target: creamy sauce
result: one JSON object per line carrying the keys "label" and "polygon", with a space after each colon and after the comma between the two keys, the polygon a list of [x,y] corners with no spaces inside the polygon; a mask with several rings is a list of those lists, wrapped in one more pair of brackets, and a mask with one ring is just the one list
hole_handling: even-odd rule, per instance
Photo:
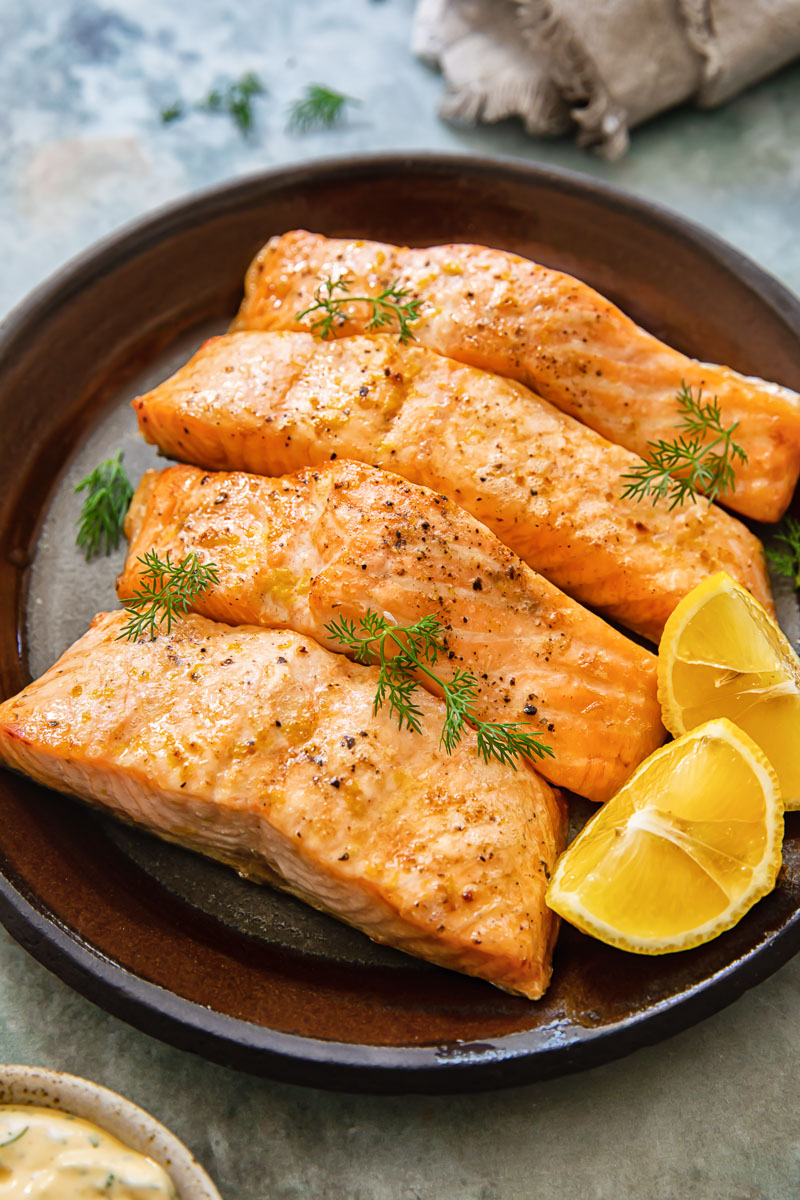
{"label": "creamy sauce", "polygon": [[177,1193],[168,1175],[156,1162],[130,1149],[111,1135],[86,1120],[44,1107],[0,1105],[0,1200],[98,1200],[176,1200]]}

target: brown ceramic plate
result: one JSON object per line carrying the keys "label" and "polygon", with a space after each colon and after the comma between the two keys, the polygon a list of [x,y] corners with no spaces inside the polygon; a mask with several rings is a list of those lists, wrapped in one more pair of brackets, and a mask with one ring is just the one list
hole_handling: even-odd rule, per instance
{"label": "brown ceramic plate", "polygon": [[[331,234],[410,242],[475,241],[505,247],[577,274],[609,295],[637,320],[687,353],[800,388],[800,305],[782,287],[733,250],[682,220],[585,179],[511,163],[440,156],[402,155],[314,164],[279,170],[190,199],[114,237],[62,271],[10,317],[0,335],[0,685],[7,696],[52,662],[99,608],[114,605],[113,579],[122,557],[85,566],[74,547],[75,483],[88,468],[121,444],[133,477],[153,460],[138,438],[126,399],[171,371],[209,332],[222,329],[235,310],[247,261],[268,236],[299,226]],[[701,949],[656,959],[628,956],[565,929],[558,946],[552,988],[538,1005],[505,995],[484,984],[403,957],[280,894],[244,882],[224,868],[99,818],[80,805],[3,771],[0,775],[0,918],[15,937],[52,970],[97,1003],[155,1036],[232,1066],[301,1083],[351,1090],[444,1091],[514,1084],[593,1065],[679,1030],[724,1005],[773,971],[800,947],[800,815],[788,818],[781,884],[734,929]]]}

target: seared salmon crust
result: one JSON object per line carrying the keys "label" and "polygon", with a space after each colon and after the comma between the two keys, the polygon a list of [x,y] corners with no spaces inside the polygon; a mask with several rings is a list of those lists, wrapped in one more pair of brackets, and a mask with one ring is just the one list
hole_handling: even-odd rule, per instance
{"label": "seared salmon crust", "polygon": [[[584,282],[508,252],[477,245],[448,245],[411,249],[372,241],[330,239],[300,230],[270,239],[247,272],[245,294],[234,329],[308,329],[295,316],[314,303],[315,290],[323,280],[348,278],[351,294],[372,296],[395,282],[423,305],[411,328],[419,343],[451,358],[519,380],[608,439],[643,455],[650,441],[674,440],[680,415],[676,396],[682,384],[719,401],[725,426],[738,421],[736,436],[748,455],[748,464],[737,464],[735,492],[725,495],[726,505],[758,521],[778,521],[790,502],[800,471],[800,397],[786,387],[741,375],[729,368],[693,360],[657,340]],[[347,306],[336,336],[363,333],[371,313],[368,305]]]}
{"label": "seared salmon crust", "polygon": [[557,793],[524,764],[518,771],[481,759],[471,730],[450,757],[437,750],[444,704],[422,692],[423,730],[418,735],[400,731],[386,712],[372,712],[377,669],[356,664],[291,631],[224,626],[192,614],[152,641],[119,641],[126,614],[116,612],[97,616],[90,629],[46,674],[0,706],[0,755],[5,763],[58,790],[74,794],[162,836],[228,863],[250,879],[273,882],[383,943],[534,999],[546,989],[558,919],[544,904],[547,879],[565,842],[565,815]]}
{"label": "seared salmon crust", "polygon": [[481,689],[475,707],[482,720],[528,723],[553,748],[555,756],[535,760],[540,774],[594,800],[607,800],[665,736],[656,693],[656,658],[574,602],[526,566],[477,521],[440,495],[358,462],[338,461],[277,479],[238,473],[208,473],[194,467],[176,467],[144,477],[132,503],[126,528],[132,540],[126,567],[117,584],[120,597],[130,597],[139,585],[142,555],[150,548],[177,561],[190,553],[216,565],[220,582],[194,600],[195,609],[217,620],[292,628],[342,652],[344,646],[328,637],[324,626],[339,615],[359,619],[370,607],[400,625],[432,613],[444,624],[447,652],[436,666],[444,678],[465,667],[476,674]]}
{"label": "seared salmon crust", "polygon": [[701,498],[674,511],[622,498],[623,476],[641,461],[633,453],[611,443],[513,381],[457,363],[418,346],[402,347],[394,336],[356,337],[325,344],[302,333],[242,333],[209,340],[172,378],[133,402],[142,434],[171,457],[216,469],[239,469],[274,475],[344,456],[379,466],[446,494],[485,524],[527,563],[576,599],[657,643],[667,619],[684,595],[710,574],[722,569],[751,591],[770,612],[774,611],[761,543],[740,521]]}

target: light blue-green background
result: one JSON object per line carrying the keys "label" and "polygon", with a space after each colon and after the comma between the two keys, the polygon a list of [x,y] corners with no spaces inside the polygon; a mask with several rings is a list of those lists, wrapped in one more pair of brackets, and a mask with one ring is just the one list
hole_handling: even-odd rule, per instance
{"label": "light blue-green background", "polygon": [[[290,161],[355,151],[418,148],[510,154],[595,175],[661,202],[707,225],[800,292],[800,67],[794,66],[712,115],[680,110],[634,133],[629,157],[611,166],[564,143],[531,142],[512,124],[470,133],[446,127],[434,115],[441,81],[408,53],[412,0],[252,0],[233,6],[217,0],[0,0],[0,309],[6,310],[65,260],[128,220],[197,188]],[[514,1091],[460,1098],[363,1098],[332,1095],[258,1081],[161,1045],[96,1009],[51,976],[0,932],[0,1058],[69,1070],[111,1086],[150,1109],[193,1147],[229,1200],[666,1200],[782,1200],[800,1195],[800,964],[793,962],[730,1009],[667,1042],[590,1073]],[[257,131],[245,142],[226,119],[197,114],[167,127],[159,123],[158,110],[178,97],[191,101],[246,70],[256,70],[269,85],[269,96],[257,103]],[[345,128],[300,137],[285,132],[285,108],[309,81],[325,82],[361,99]]]}

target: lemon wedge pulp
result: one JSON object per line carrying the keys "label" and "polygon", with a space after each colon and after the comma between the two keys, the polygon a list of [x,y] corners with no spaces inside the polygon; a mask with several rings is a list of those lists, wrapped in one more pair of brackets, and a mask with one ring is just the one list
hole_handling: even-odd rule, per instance
{"label": "lemon wedge pulp", "polygon": [[715,717],[727,717],[747,733],[763,749],[778,774],[786,809],[800,809],[800,661],[778,626],[752,596],[725,573],[718,573],[705,580],[682,600],[667,621],[658,653],[658,692],[664,724],[675,737]]}
{"label": "lemon wedge pulp", "polygon": [[690,948],[709,940],[736,923],[755,902],[773,888],[781,862],[783,810],[776,773],[760,748],[729,720],[721,719],[709,722],[656,751],[635,772],[618,793],[594,815],[559,860],[547,893],[547,905],[581,930],[614,946],[639,953],[658,954]]}

